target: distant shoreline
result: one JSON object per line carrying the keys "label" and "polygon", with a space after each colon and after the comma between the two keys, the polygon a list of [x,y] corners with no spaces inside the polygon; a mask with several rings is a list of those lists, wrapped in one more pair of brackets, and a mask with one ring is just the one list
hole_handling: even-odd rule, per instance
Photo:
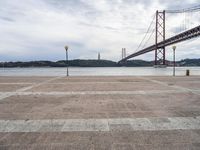
{"label": "distant shoreline", "polygon": [[[122,64],[118,64],[117,62],[109,60],[86,60],[77,59],[73,60],[69,60],[68,64],[69,64],[70,67],[153,67],[154,65],[154,61],[135,60],[131,60],[126,62]],[[55,61],[35,61],[23,62],[19,61],[15,62],[0,62],[0,68],[17,68],[17,67],[21,68],[40,67],[44,67],[48,68],[53,67],[66,67],[66,61],[64,60],[53,62]],[[176,62],[176,66],[183,67],[200,67],[200,59],[184,59],[180,61],[178,61]],[[173,62],[171,61],[166,61],[167,66],[173,66]]]}

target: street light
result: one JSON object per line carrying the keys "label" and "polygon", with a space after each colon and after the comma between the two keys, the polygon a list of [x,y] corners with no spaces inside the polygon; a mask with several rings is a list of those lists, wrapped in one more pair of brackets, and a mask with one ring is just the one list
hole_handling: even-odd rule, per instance
{"label": "street light", "polygon": [[173,51],[173,76],[175,76],[175,54],[176,46],[174,46],[172,47]]}
{"label": "street light", "polygon": [[63,47],[65,48],[66,52],[66,61],[67,73],[66,75],[69,76],[69,72],[68,67],[69,67],[68,56],[68,46]]}

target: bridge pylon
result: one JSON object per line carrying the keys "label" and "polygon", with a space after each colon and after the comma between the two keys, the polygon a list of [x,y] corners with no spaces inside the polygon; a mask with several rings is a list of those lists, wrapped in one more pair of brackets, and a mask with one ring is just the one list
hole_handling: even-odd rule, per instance
{"label": "bridge pylon", "polygon": [[166,65],[165,58],[165,47],[158,47],[158,43],[164,41],[165,41],[165,11],[156,11],[156,26],[155,41],[155,47],[156,45],[155,54],[155,67],[158,66],[164,66]]}

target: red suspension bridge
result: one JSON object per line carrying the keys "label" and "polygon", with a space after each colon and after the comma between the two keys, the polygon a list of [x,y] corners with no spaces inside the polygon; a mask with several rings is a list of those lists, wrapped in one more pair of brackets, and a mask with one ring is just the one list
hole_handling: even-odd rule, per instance
{"label": "red suspension bridge", "polygon": [[[189,29],[188,28],[183,32],[177,34],[171,37],[166,39],[166,14],[180,14],[193,13],[200,12],[200,5],[186,9],[176,10],[156,11],[156,13],[143,39],[137,49],[136,52],[126,57],[119,61],[119,63],[122,63],[130,59],[143,54],[153,51],[155,51],[155,66],[159,65],[166,65],[166,59],[165,55],[166,51],[165,52],[165,47],[181,42],[200,36],[200,25],[196,25],[196,26]],[[142,43],[147,43],[151,38],[154,32],[155,34],[155,44],[152,45],[145,48],[144,49],[144,45],[139,51],[140,46],[141,48]],[[155,23],[155,28],[152,30],[150,35],[146,42],[144,42],[145,38],[146,38],[148,33],[149,33],[151,27],[152,27],[154,20],[156,20]],[[185,29],[187,25],[186,24],[187,21],[185,21]]]}

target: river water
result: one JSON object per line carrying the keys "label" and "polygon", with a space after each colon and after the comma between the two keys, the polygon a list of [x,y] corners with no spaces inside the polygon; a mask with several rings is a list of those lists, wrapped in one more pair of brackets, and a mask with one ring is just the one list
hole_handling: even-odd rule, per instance
{"label": "river water", "polygon": [[[70,76],[169,76],[173,74],[173,68],[171,67],[164,68],[144,67],[71,67],[70,66],[69,71]],[[0,68],[0,76],[65,76],[66,74],[66,68],[50,67],[52,68],[47,67],[45,68]],[[184,76],[187,69],[189,69],[191,75],[200,75],[200,67],[176,67],[176,75]]]}

